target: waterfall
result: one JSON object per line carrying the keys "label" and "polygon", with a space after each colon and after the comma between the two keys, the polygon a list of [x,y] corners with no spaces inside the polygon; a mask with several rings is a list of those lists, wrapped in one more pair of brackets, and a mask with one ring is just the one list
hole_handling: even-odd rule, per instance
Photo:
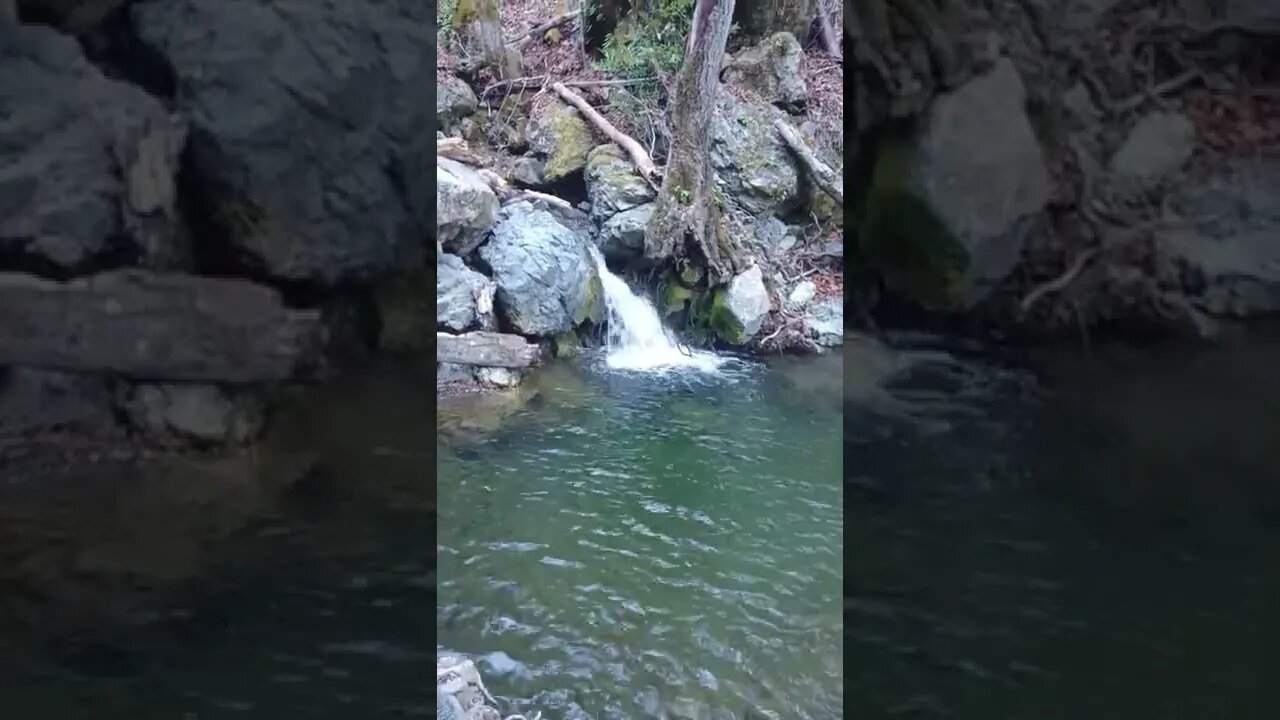
{"label": "waterfall", "polygon": [[598,250],[592,246],[591,252],[598,269],[606,305],[608,329],[606,362],[610,368],[640,371],[651,371],[682,367],[708,371],[718,368],[724,359],[715,354],[681,347],[663,324],[654,306],[646,299],[633,293],[622,279],[610,272]]}

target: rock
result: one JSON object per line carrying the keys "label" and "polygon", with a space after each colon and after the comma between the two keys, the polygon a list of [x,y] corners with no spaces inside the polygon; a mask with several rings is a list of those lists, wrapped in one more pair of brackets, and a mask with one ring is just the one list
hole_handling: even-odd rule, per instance
{"label": "rock", "polygon": [[1181,112],[1153,112],[1143,117],[1133,128],[1124,143],[1111,158],[1110,167],[1113,172],[1124,178],[1142,181],[1159,181],[1181,167],[1191,157],[1195,144],[1195,128]]}
{"label": "rock", "polygon": [[758,219],[751,227],[752,236],[755,240],[758,246],[768,254],[775,257],[786,252],[792,248],[797,241],[794,231],[784,222],[775,216],[770,215]]}
{"label": "rock", "polygon": [[520,371],[499,367],[481,367],[476,370],[475,376],[478,382],[488,387],[504,389],[512,388],[520,384],[521,376]]}
{"label": "rock", "polygon": [[214,385],[167,384],[163,385],[139,385],[127,390],[122,402],[132,426],[150,440],[164,444],[192,442],[213,445],[244,445],[257,438],[263,427],[264,417],[262,404],[254,395],[240,394],[233,397]]}
{"label": "rock", "polygon": [[601,227],[597,239],[597,244],[606,258],[633,259],[643,256],[646,229],[654,211],[654,203],[647,203],[617,213],[608,218]]}
{"label": "rock", "polygon": [[744,2],[736,4],[734,12],[734,22],[738,27],[738,32],[745,36],[752,36],[780,30],[786,31],[797,37],[807,37],[814,19],[817,6],[816,0],[774,0],[767,2]]}
{"label": "rock", "polygon": [[807,279],[797,284],[790,293],[787,298],[787,305],[791,308],[799,309],[805,306],[815,297],[817,289],[815,284]]}
{"label": "rock", "polygon": [[319,312],[287,309],[276,290],[244,280],[204,278],[130,270],[108,272],[64,283],[47,281],[20,274],[0,273],[0,365],[24,365],[72,371],[116,373],[137,379],[229,383],[286,380],[316,360],[322,341]]}
{"label": "rock", "polygon": [[545,183],[555,182],[584,169],[589,151],[597,144],[590,129],[577,110],[557,100],[546,103],[533,112],[526,127],[526,139],[530,153],[546,161],[541,180]]}
{"label": "rock", "polygon": [[503,208],[490,241],[480,248],[479,256],[488,266],[497,285],[496,299],[499,312],[509,327],[522,334],[537,336],[551,336],[571,329],[589,318],[601,316],[602,298],[595,263],[588,254],[587,239],[566,227],[549,212],[525,201]]}
{"label": "rock", "polygon": [[437,362],[488,367],[523,368],[540,363],[544,355],[543,348],[517,335],[478,331],[457,335],[446,333],[437,333]]}
{"label": "rock", "polygon": [[786,115],[772,106],[737,99],[729,92],[721,90],[712,124],[711,161],[716,174],[716,182],[723,194],[752,215],[783,215],[802,201],[802,188],[795,161],[777,138],[772,123],[775,118]]}
{"label": "rock", "polygon": [[1184,220],[1180,226],[1162,235],[1163,247],[1180,268],[1183,286],[1195,305],[1211,315],[1240,317],[1280,312],[1280,162],[1273,160],[1237,161],[1226,171],[1205,180],[1192,181],[1173,193],[1171,205]]}
{"label": "rock", "polygon": [[721,77],[724,82],[750,90],[768,102],[788,108],[801,108],[808,97],[808,89],[801,70],[803,51],[795,36],[788,32],[778,32],[755,45],[744,49],[727,61]]}
{"label": "rock", "polygon": [[656,197],[655,191],[636,171],[634,165],[617,145],[611,143],[594,147],[587,157],[584,175],[590,206],[590,217],[598,226],[615,214],[653,201]]}
{"label": "rock", "polygon": [[546,160],[538,157],[526,156],[517,159],[512,170],[512,178],[515,182],[528,187],[538,187],[545,184],[545,178]]}
{"label": "rock", "polygon": [[469,268],[458,256],[445,254],[437,258],[436,301],[436,323],[438,328],[459,332],[474,329],[494,329],[496,325],[493,308],[496,285],[486,276]]}
{"label": "rock", "polygon": [[114,13],[127,4],[131,0],[16,0],[23,14],[29,14],[33,17],[39,17],[42,23],[48,23],[71,34],[79,34],[86,33],[99,27]]}
{"label": "rock", "polygon": [[129,5],[129,24],[140,48],[167,62],[177,82],[176,106],[191,116],[192,129],[183,168],[208,212],[211,237],[217,237],[248,269],[280,279],[332,284],[370,281],[395,275],[423,260],[424,241],[433,227],[430,192],[432,159],[434,44],[428,25],[406,21],[396,3],[315,2],[266,4],[252,0],[147,0]]}
{"label": "rock", "polygon": [[124,435],[114,415],[114,398],[107,381],[100,377],[21,367],[0,368],[0,438],[9,439],[27,438],[38,439],[61,435],[119,440]]}
{"label": "rock", "polygon": [[925,128],[917,140],[911,174],[921,197],[967,254],[961,291],[963,304],[974,304],[1013,269],[1021,254],[1020,222],[1042,210],[1050,198],[1050,184],[1044,156],[1024,110],[1025,89],[1011,61],[1006,58],[953,92],[939,96],[930,107],[925,117]]}
{"label": "rock", "polygon": [[0,262],[10,268],[23,265],[52,267],[61,273],[78,274],[92,270],[95,262],[109,256],[156,269],[178,269],[190,266],[189,251],[179,242],[175,182],[187,124],[138,87],[109,79],[86,60],[76,40],[44,26],[0,26],[0,130]]}
{"label": "rock", "polygon": [[476,111],[478,107],[478,99],[468,84],[463,80],[452,75],[441,76],[437,70],[436,85],[436,108],[437,128],[448,130]]}
{"label": "rock", "polygon": [[806,332],[819,346],[828,347],[836,347],[843,344],[845,330],[844,325],[843,298],[826,298],[810,305],[810,310],[804,321]]}
{"label": "rock", "polygon": [[481,243],[494,224],[499,207],[499,202],[493,190],[476,171],[467,166],[447,158],[437,158],[436,214],[436,232],[443,248],[461,255],[468,255]]}
{"label": "rock", "polygon": [[452,363],[438,363],[436,376],[437,384],[446,383],[467,383],[475,381],[474,366]]}
{"label": "rock", "polygon": [[719,329],[722,338],[730,343],[739,345],[744,344],[758,333],[765,317],[771,309],[771,301],[763,280],[763,276],[759,266],[752,267],[732,278],[723,297],[723,310],[729,323],[719,323],[727,326]]}

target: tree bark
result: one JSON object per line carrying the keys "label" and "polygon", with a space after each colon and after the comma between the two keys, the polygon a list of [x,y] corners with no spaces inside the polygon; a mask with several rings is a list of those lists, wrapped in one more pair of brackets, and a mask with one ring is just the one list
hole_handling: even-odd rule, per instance
{"label": "tree bark", "polygon": [[733,19],[734,0],[699,0],[690,31],[694,39],[677,76],[670,103],[670,126],[674,129],[665,175],[645,237],[645,256],[653,261],[673,260],[679,267],[690,263],[706,268],[710,284],[727,281],[737,270],[739,248],[724,230],[720,210],[713,193],[713,175],[710,159],[712,118],[720,88],[719,71],[724,61],[725,45]]}
{"label": "tree bark", "polygon": [[454,12],[453,27],[466,48],[478,61],[479,65],[493,67],[501,79],[521,77],[521,66],[518,53],[507,47],[502,35],[501,20],[501,0],[459,0]]}

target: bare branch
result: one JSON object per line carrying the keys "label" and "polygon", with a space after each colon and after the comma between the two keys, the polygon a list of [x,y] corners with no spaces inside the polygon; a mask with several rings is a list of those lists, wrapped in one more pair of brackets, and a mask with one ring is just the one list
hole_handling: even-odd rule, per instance
{"label": "bare branch", "polygon": [[557,82],[551,85],[552,90],[577,109],[609,138],[626,150],[642,177],[651,182],[658,176],[658,171],[649,155],[637,141],[618,130],[579,95],[568,89],[564,83]]}

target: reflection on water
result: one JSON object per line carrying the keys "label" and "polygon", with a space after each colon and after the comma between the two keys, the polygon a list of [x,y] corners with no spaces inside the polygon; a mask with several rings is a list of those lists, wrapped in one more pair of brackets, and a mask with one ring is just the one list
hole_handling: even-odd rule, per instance
{"label": "reflection on water", "polygon": [[[1209,351],[1107,349],[1092,357],[1055,353],[1036,363],[1042,378],[966,358],[959,373],[906,364],[889,375],[889,402],[851,395],[846,410],[847,490],[846,636],[850,647],[850,717],[1051,718],[1275,718],[1280,712],[1280,699],[1269,682],[1272,653],[1280,642],[1280,473],[1280,342],[1252,336]],[[946,399],[920,404],[912,393],[936,388],[947,387]]]}

